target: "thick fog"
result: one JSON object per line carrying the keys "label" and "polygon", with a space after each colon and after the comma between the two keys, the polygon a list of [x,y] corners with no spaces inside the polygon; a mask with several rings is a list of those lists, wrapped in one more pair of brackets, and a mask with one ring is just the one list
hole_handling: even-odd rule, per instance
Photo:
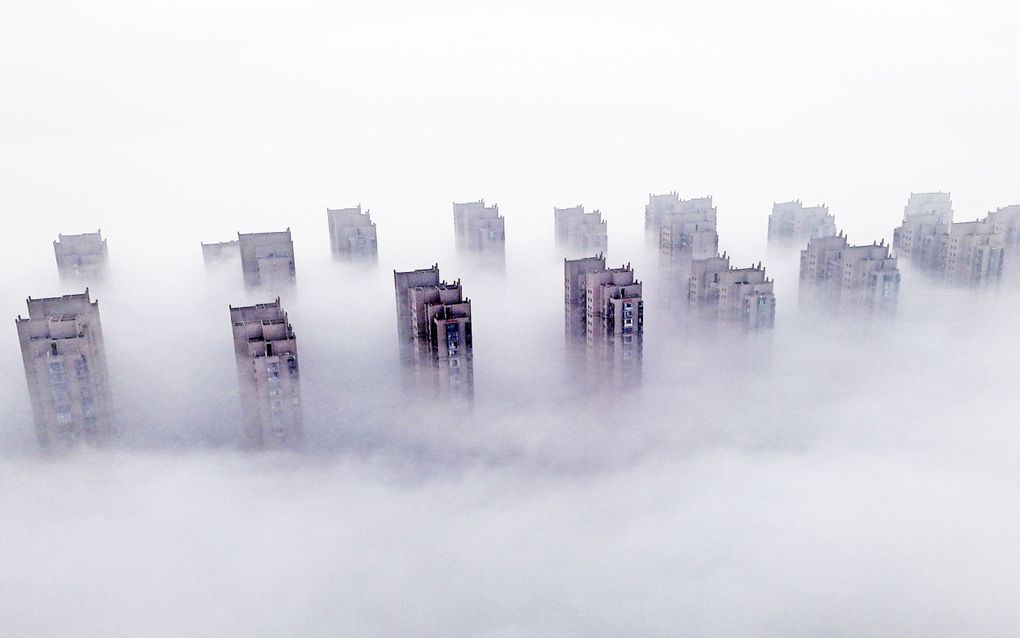
{"label": "thick fog", "polygon": [[[1017,624],[1020,513],[1016,383],[1018,285],[971,290],[943,286],[905,264],[897,314],[875,319],[821,312],[798,301],[798,252],[765,244],[772,202],[826,203],[854,244],[890,239],[911,191],[951,190],[957,221],[1018,202],[1019,14],[1011,3],[685,3],[668,5],[416,4],[62,2],[9,7],[0,23],[0,204],[6,231],[0,262],[0,312],[10,320],[0,343],[0,636],[900,636],[1011,636]],[[85,284],[59,279],[51,244],[58,234],[99,230],[109,242],[108,276],[88,284],[100,307],[120,442],[114,448],[45,455],[36,440],[14,320],[27,299],[82,291]],[[563,253],[553,245],[553,206],[600,209],[608,222],[610,266],[631,263],[645,286],[646,323],[640,387],[585,386],[570,363],[563,333]],[[649,194],[674,191],[685,197],[714,196],[721,244],[739,267],[762,261],[776,284],[777,325],[765,333],[684,325],[668,307],[657,255],[645,246],[643,211]],[[270,301],[278,295],[297,333],[306,441],[300,452],[253,452],[240,448],[241,410],[228,307]],[[471,406],[432,399],[410,386],[398,359],[392,272],[434,265],[472,299],[475,400]],[[297,283],[291,290],[245,289],[239,266],[206,269],[199,244],[288,227],[294,232]],[[483,198],[506,216],[506,272],[482,268],[454,250],[451,202]],[[335,261],[330,252],[325,209],[358,205],[370,210],[379,232],[378,266]]]}

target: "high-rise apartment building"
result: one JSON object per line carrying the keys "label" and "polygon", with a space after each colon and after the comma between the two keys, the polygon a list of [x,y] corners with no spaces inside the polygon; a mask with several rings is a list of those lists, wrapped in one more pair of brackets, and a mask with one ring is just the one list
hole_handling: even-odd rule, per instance
{"label": "high-rise apartment building", "polygon": [[1020,279],[1020,205],[1001,207],[993,212],[989,212],[986,218],[988,222],[992,224],[994,233],[1003,247],[1003,276],[1015,281]]}
{"label": "high-rise apartment building", "polygon": [[591,257],[565,260],[565,329],[568,342],[585,344],[588,363],[601,380],[611,379],[616,382],[636,382],[640,377],[643,342],[644,310],[641,282],[635,279],[634,272],[629,264],[618,268],[606,268],[602,254]]}
{"label": "high-rise apartment building", "polygon": [[680,201],[671,209],[660,213],[659,242],[660,253],[668,264],[682,263],[687,265],[691,260],[709,258],[717,254],[719,242],[716,224],[717,220],[716,208],[712,205],[712,197],[706,197]]}
{"label": "high-rise apartment building", "polygon": [[460,250],[466,250],[485,256],[502,257],[505,253],[505,229],[504,218],[499,214],[498,205],[486,206],[484,199],[476,202],[460,203],[453,203],[456,247]]}
{"label": "high-rise apartment building", "polygon": [[262,448],[294,447],[300,444],[303,435],[299,377],[299,367],[296,336],[278,297],[275,302],[243,307],[230,307],[236,364],[241,396],[244,424],[244,441],[247,447]]}
{"label": "high-rise apartment building", "polygon": [[376,224],[371,220],[370,211],[362,212],[360,204],[356,207],[341,209],[327,209],[327,214],[330,237],[331,250],[335,256],[348,258],[365,259],[377,259],[378,250]]}
{"label": "high-rise apartment building", "polygon": [[240,253],[239,240],[230,240],[230,241],[207,243],[201,243],[204,264],[208,267],[213,266],[225,265],[238,262],[240,261]]}
{"label": "high-rise apartment building", "polygon": [[671,207],[658,213],[659,224],[658,237],[661,270],[666,282],[664,298],[675,307],[682,308],[687,300],[689,282],[694,261],[713,258],[718,254],[719,240],[716,224],[716,209],[713,205],[711,196],[687,200],[678,199],[671,203]]}
{"label": "high-rise apartment building", "polygon": [[934,193],[912,193],[904,210],[904,216],[901,225],[894,230],[893,247],[898,257],[905,258],[923,269],[932,269],[935,252],[930,245],[933,239],[948,234],[953,215],[950,193],[936,192]]}
{"label": "high-rise apartment building", "polygon": [[649,246],[658,246],[659,238],[659,231],[662,221],[663,215],[668,212],[677,208],[680,203],[680,197],[676,191],[658,195],[649,194],[649,202],[645,208],[645,217],[644,222],[647,242]]}
{"label": "high-rise apartment building", "polygon": [[108,259],[108,252],[107,241],[102,238],[101,231],[90,233],[70,235],[58,234],[58,240],[53,242],[54,250],[59,273],[62,278],[75,279],[85,279],[98,277],[103,275]]}
{"label": "high-rise apartment building", "polygon": [[296,276],[293,242],[291,236],[291,232],[288,227],[285,231],[275,232],[238,234],[238,239],[243,273],[245,284],[249,286],[270,285],[283,285],[293,283]]}
{"label": "high-rise apartment building", "polygon": [[772,280],[768,279],[762,263],[746,268],[730,268],[715,274],[715,286],[717,297],[717,311],[720,318],[738,322],[746,328],[751,329],[770,328],[774,325],[776,300],[774,294],[774,285]]}
{"label": "high-rise apartment building", "polygon": [[113,439],[114,432],[104,342],[97,301],[92,301],[87,288],[84,293],[48,298],[27,300],[28,318],[18,317],[16,323],[38,438],[42,446],[49,449],[72,447],[82,444],[101,444]]}
{"label": "high-rise apartment building", "polygon": [[431,268],[404,272],[394,271],[394,280],[401,356],[405,363],[412,364],[438,393],[459,398],[470,398],[473,394],[473,343],[470,300],[464,297],[460,281],[449,283],[440,280],[437,264]]}
{"label": "high-rise apartment building", "polygon": [[720,320],[738,324],[747,329],[771,328],[774,324],[776,302],[774,292],[774,282],[766,276],[765,270],[760,263],[747,268],[732,268],[728,256],[724,255],[694,261],[689,279],[688,300],[692,308],[704,318]]}
{"label": "high-rise apartment building", "polygon": [[564,259],[565,280],[564,284],[565,296],[565,333],[569,340],[577,342],[585,342],[587,338],[587,298],[586,275],[589,271],[606,271],[606,262],[602,252],[590,257],[575,259]]}
{"label": "high-rise apartment building", "polygon": [[892,311],[896,306],[900,283],[900,274],[896,258],[890,254],[889,246],[882,242],[869,245],[850,246],[845,236],[841,233],[836,236],[812,238],[807,248],[801,251],[800,280],[802,293],[839,310],[864,309],[869,310]]}
{"label": "high-rise apartment building", "polygon": [[583,253],[600,252],[605,251],[607,247],[607,225],[598,210],[591,213],[585,213],[583,206],[579,205],[571,208],[554,208],[555,234],[557,245],[561,248]]}
{"label": "high-rise apartment building", "polygon": [[950,225],[948,234],[932,239],[934,259],[945,280],[953,284],[974,286],[986,284],[1000,279],[1003,273],[1005,262],[1005,246],[1001,236],[996,233],[996,224],[986,219],[968,222],[955,222]]}
{"label": "high-rise apartment building", "polygon": [[713,308],[717,302],[717,294],[716,281],[719,273],[729,270],[731,261],[725,252],[723,254],[703,259],[693,260],[688,281],[688,294],[687,298],[689,305],[695,308]]}
{"label": "high-rise apartment building", "polygon": [[768,240],[773,241],[780,241],[798,244],[802,245],[812,238],[836,235],[837,231],[834,217],[825,205],[805,207],[799,199],[789,202],[775,203],[768,224]]}

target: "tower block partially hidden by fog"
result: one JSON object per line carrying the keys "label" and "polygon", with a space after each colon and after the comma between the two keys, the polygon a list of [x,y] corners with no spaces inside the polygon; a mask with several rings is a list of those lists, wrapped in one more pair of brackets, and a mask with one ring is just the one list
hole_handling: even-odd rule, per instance
{"label": "tower block partially hidden by fog", "polygon": [[65,279],[94,279],[102,276],[105,272],[108,260],[108,253],[107,240],[102,238],[101,231],[93,233],[70,235],[59,234],[57,239],[53,244],[59,275]]}
{"label": "tower block partially hidden by fog", "polygon": [[649,194],[649,203],[645,206],[644,224],[646,236],[646,242],[649,247],[659,247],[659,230],[665,213],[678,209],[681,199],[676,191],[665,194],[657,195]]}
{"label": "tower block partially hidden by fog", "polygon": [[243,307],[230,307],[234,346],[243,413],[245,446],[255,448],[291,448],[299,445],[302,438],[302,420],[296,336],[278,297],[275,302]]}
{"label": "tower block partially hidden by fog", "polygon": [[937,238],[948,235],[953,218],[953,212],[950,192],[934,192],[932,193],[911,193],[904,210],[904,216],[901,225],[894,230],[893,247],[898,257],[905,258],[915,266],[923,270],[937,270]]}
{"label": "tower block partially hidden by fog", "polygon": [[1014,283],[1020,280],[1020,203],[1003,207],[999,207],[996,211],[987,213],[986,221],[992,225],[992,229],[1003,249],[1004,261],[1002,272],[1003,277],[1010,279]]}
{"label": "tower block partially hidden by fog", "polygon": [[717,228],[717,213],[711,197],[706,197],[682,200],[673,193],[668,196],[652,196],[646,211],[646,225],[652,221],[657,223],[657,242],[660,258],[660,265],[666,284],[666,298],[675,308],[683,308],[688,295],[688,289],[694,261],[713,258],[718,255],[719,243]]}
{"label": "tower block partially hidden by fog", "polygon": [[707,259],[695,260],[692,265],[692,271],[689,279],[688,300],[695,312],[702,318],[729,322],[750,330],[764,329],[774,327],[776,303],[773,280],[769,279],[761,263],[745,268],[735,268],[731,266],[729,257],[725,254]]}
{"label": "tower block partially hidden by fog", "polygon": [[350,259],[377,261],[378,252],[376,223],[372,222],[369,211],[362,212],[360,204],[356,207],[341,209],[327,209],[327,217],[330,236],[331,250],[335,257]]}
{"label": "tower block partially hidden by fog", "polygon": [[240,262],[240,253],[239,240],[231,240],[227,241],[210,243],[201,243],[204,264],[208,268],[235,264]]}
{"label": "tower block partially hidden by fog", "polygon": [[905,256],[915,266],[936,278],[955,285],[975,287],[997,282],[1005,275],[1020,276],[1020,205],[1001,207],[984,218],[965,222],[954,222],[949,193],[912,193],[906,207],[902,224],[895,229],[893,244],[898,256]]}
{"label": "tower block partially hidden by fog", "polygon": [[460,251],[472,254],[491,264],[503,265],[505,261],[505,219],[499,214],[498,205],[486,206],[484,199],[475,202],[461,203],[453,203],[455,239],[456,248]]}
{"label": "tower block partially hidden by fog", "polygon": [[394,278],[399,342],[402,362],[420,372],[419,376],[434,390],[437,396],[470,399],[473,395],[473,345],[470,300],[464,297],[460,281],[449,283],[440,280],[438,264],[430,268],[404,272],[394,271]]}
{"label": "tower block partially hidden by fog", "polygon": [[643,342],[644,310],[641,282],[636,280],[633,270],[629,264],[618,268],[606,268],[604,256],[599,254],[592,257],[564,260],[565,288],[565,331],[568,343],[584,344],[590,371],[600,379],[618,382],[636,382],[640,380]]}
{"label": "tower block partially hidden by fog", "polygon": [[293,242],[291,236],[291,232],[288,227],[285,231],[277,232],[238,234],[242,268],[245,284],[250,287],[263,286],[276,286],[293,284],[296,276]]}
{"label": "tower block partially hidden by fog", "polygon": [[607,224],[602,218],[601,213],[597,210],[591,213],[585,213],[583,206],[579,205],[571,208],[554,208],[555,236],[557,246],[561,249],[584,254],[589,254],[595,252],[604,252],[607,248],[608,241],[607,232]]}
{"label": "tower block partially hidden by fog", "polygon": [[104,342],[97,301],[91,301],[87,290],[83,293],[43,299],[27,299],[28,318],[17,317],[16,323],[38,438],[41,445],[48,449],[69,448],[84,444],[102,444],[110,441],[114,435]]}
{"label": "tower block partially hidden by fog", "polygon": [[801,251],[800,282],[802,294],[827,308],[843,311],[858,309],[888,312],[895,310],[898,298],[901,277],[896,258],[890,254],[889,248],[884,242],[855,246],[850,246],[847,239],[841,232],[838,236],[811,238],[807,248]]}
{"label": "tower block partially hidden by fog", "polygon": [[774,203],[768,222],[768,239],[770,243],[779,243],[794,244],[802,246],[808,241],[814,238],[832,236],[837,234],[835,219],[824,204],[819,206],[805,207],[799,199],[790,202]]}

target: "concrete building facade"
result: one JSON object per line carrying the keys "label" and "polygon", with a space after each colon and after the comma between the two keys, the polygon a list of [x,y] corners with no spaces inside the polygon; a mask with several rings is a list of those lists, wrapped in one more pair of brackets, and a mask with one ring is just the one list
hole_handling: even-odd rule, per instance
{"label": "concrete building facade", "polygon": [[731,261],[725,252],[723,254],[708,258],[695,260],[692,263],[690,275],[688,279],[688,289],[687,300],[690,306],[697,308],[710,308],[715,306],[717,294],[717,277],[719,273],[729,270]]}
{"label": "concrete building facade", "polygon": [[238,239],[243,273],[245,284],[249,286],[271,285],[284,285],[294,283],[296,276],[296,272],[293,243],[290,228],[284,231],[276,232],[238,234]]}
{"label": "concrete building facade", "polygon": [[103,239],[100,231],[92,233],[70,235],[58,234],[58,240],[53,242],[54,250],[59,274],[62,278],[71,279],[85,279],[98,277],[103,275],[108,261],[108,251],[107,240]]}
{"label": "concrete building facade", "polygon": [[48,298],[27,300],[28,317],[18,317],[16,323],[38,440],[45,449],[70,448],[84,444],[101,445],[115,438],[104,341],[97,301],[91,301],[88,289],[84,293]]}
{"label": "concrete building facade", "polygon": [[240,261],[240,249],[239,240],[230,240],[230,241],[207,243],[201,243],[204,264],[208,267],[232,264]]}
{"label": "concrete building facade", "polygon": [[649,194],[649,201],[645,208],[645,212],[644,223],[647,242],[649,246],[658,246],[659,238],[659,231],[664,214],[679,207],[681,199],[676,191],[657,195]]}
{"label": "concrete building facade", "polygon": [[505,219],[499,214],[498,205],[486,206],[484,199],[475,202],[453,203],[456,249],[474,252],[482,255],[502,257],[505,253]]}
{"label": "concrete building facade", "polygon": [[564,282],[565,322],[565,333],[569,341],[580,342],[586,342],[588,333],[587,312],[587,298],[586,275],[589,271],[606,271],[606,260],[601,252],[591,257],[575,259],[564,259],[565,278]]}
{"label": "concrete building facade", "polygon": [[896,257],[891,255],[889,247],[882,242],[865,245],[852,246],[841,232],[838,236],[813,238],[801,253],[800,284],[804,295],[843,312],[855,309],[893,311],[897,303],[901,278]]}
{"label": "concrete building facade", "polygon": [[300,445],[303,436],[297,343],[295,332],[277,297],[274,302],[242,307],[230,307],[235,355],[243,415],[243,435],[245,446],[255,448],[291,448]]}
{"label": "concrete building facade", "polygon": [[948,234],[931,239],[935,264],[945,280],[951,284],[970,286],[980,286],[999,280],[1003,274],[1005,262],[1005,246],[1000,235],[995,232],[995,224],[986,219],[968,222],[955,222],[950,225]]}
{"label": "concrete building facade", "polygon": [[356,207],[341,209],[327,209],[327,217],[330,236],[331,249],[334,256],[347,258],[376,260],[378,255],[377,234],[376,224],[372,221],[369,211],[362,212],[360,204]]}
{"label": "concrete building facade", "polygon": [[640,379],[643,342],[644,310],[641,282],[636,279],[630,264],[616,268],[606,268],[604,257],[600,254],[592,257],[565,260],[565,331],[568,343],[584,344],[589,371],[597,376],[599,381],[635,382]]}
{"label": "concrete building facade", "polygon": [[473,395],[473,337],[471,317],[471,301],[464,296],[460,281],[448,283],[440,279],[438,265],[431,268],[402,272],[394,271],[394,278],[401,357],[405,363],[412,364],[437,395],[469,400]]}
{"label": "concrete building facade", "polygon": [[799,199],[790,202],[774,203],[769,219],[768,228],[768,238],[770,242],[779,242],[794,243],[802,245],[813,238],[836,235],[837,231],[834,216],[830,214],[827,205],[805,207]]}
{"label": "concrete building facade", "polygon": [[735,324],[751,330],[770,328],[774,325],[776,302],[774,291],[774,282],[766,276],[765,270],[760,263],[747,268],[733,268],[727,255],[717,255],[713,258],[697,260],[693,263],[689,286],[688,300],[695,311],[702,317]]}
{"label": "concrete building facade", "polygon": [[932,239],[948,234],[953,215],[950,192],[935,192],[933,193],[911,193],[904,210],[904,216],[901,225],[894,230],[893,247],[898,257],[905,258],[922,269],[932,269],[936,251],[931,248]]}
{"label": "concrete building facade", "polygon": [[1020,204],[997,208],[995,212],[989,212],[986,219],[993,226],[993,232],[997,237],[1003,248],[1003,261],[1002,276],[1013,281],[1020,281]]}
{"label": "concrete building facade", "polygon": [[607,224],[602,218],[601,213],[597,210],[591,213],[585,213],[582,204],[571,208],[554,208],[555,230],[556,243],[560,248],[582,253],[605,252],[608,243]]}
{"label": "concrete building facade", "polygon": [[691,260],[709,258],[717,254],[719,243],[717,228],[717,213],[710,196],[686,200],[680,200],[670,209],[659,214],[659,227],[658,232],[660,253],[668,263],[687,262]]}

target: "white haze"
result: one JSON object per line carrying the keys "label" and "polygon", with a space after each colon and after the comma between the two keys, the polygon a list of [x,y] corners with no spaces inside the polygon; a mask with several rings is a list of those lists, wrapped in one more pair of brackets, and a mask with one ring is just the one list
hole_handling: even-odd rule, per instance
{"label": "white haze", "polygon": [[[797,308],[796,254],[765,250],[766,219],[773,201],[826,202],[852,241],[889,240],[910,191],[952,190],[957,220],[1020,201],[1016,80],[1018,9],[1011,3],[735,2],[656,5],[428,4],[62,2],[6,7],[0,20],[0,204],[7,233],[0,259],[0,313],[13,320],[26,298],[81,291],[57,278],[50,242],[59,234],[102,230],[111,245],[110,277],[91,287],[100,304],[123,447],[50,459],[38,453],[14,325],[0,336],[0,636],[851,636],[1011,636],[1019,621],[1017,464],[1016,289],[965,291],[941,288],[906,269],[897,319],[854,326]],[[198,243],[289,226],[295,234],[298,286],[281,296],[298,334],[309,452],[256,455],[237,451],[239,407],[226,306],[266,300],[241,286],[239,272],[205,272]],[[643,388],[593,399],[565,380],[561,258],[552,245],[552,207],[579,204],[608,218],[611,263],[631,262],[648,287]],[[776,280],[779,317],[769,336],[693,335],[674,326],[660,303],[656,259],[643,248],[642,213],[648,194],[677,189],[685,197],[712,194],[719,209],[721,244],[741,265],[762,260]],[[461,278],[474,304],[476,406],[453,420],[438,406],[403,392],[397,359],[391,271],[437,263],[446,279]],[[507,220],[507,277],[477,270],[453,253],[450,201],[482,198],[498,203]],[[371,210],[381,237],[378,269],[334,263],[329,254],[324,208],[361,204]]]}

